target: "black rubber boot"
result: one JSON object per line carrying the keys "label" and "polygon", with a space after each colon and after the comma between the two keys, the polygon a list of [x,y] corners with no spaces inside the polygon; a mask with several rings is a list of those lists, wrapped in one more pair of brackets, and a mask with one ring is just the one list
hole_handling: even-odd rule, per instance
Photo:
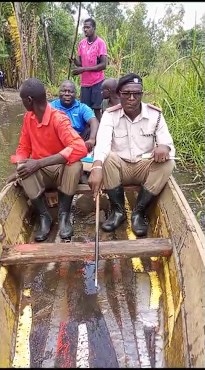
{"label": "black rubber boot", "polygon": [[62,239],[66,239],[70,238],[73,234],[73,228],[70,222],[70,211],[73,198],[73,196],[65,194],[61,192],[58,192],[59,208],[58,216],[59,224],[59,228],[60,232],[59,234]]}
{"label": "black rubber boot", "polygon": [[31,202],[37,212],[39,216],[39,227],[35,235],[35,241],[40,242],[46,240],[50,232],[52,223],[52,218],[47,208],[45,203],[44,196],[42,195],[35,199],[32,199]]}
{"label": "black rubber boot", "polygon": [[101,226],[103,230],[109,232],[113,231],[120,226],[120,225],[126,218],[126,214],[124,205],[125,203],[124,193],[124,189],[122,185],[119,186],[113,189],[107,190],[106,191],[109,197],[111,208],[111,213],[107,220]]}
{"label": "black rubber boot", "polygon": [[148,227],[148,222],[145,213],[146,210],[149,206],[155,197],[155,195],[154,195],[146,189],[142,187],[141,188],[139,192],[134,210],[133,210],[131,218],[132,228],[133,231],[137,236],[142,237],[147,235]]}

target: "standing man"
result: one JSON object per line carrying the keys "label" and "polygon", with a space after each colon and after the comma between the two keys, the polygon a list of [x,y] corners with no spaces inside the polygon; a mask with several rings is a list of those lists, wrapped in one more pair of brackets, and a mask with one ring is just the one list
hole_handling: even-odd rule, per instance
{"label": "standing man", "polygon": [[2,70],[0,70],[0,86],[4,92],[4,74]]}
{"label": "standing man", "polygon": [[52,218],[45,204],[44,193],[46,189],[58,189],[59,209],[58,216],[59,220],[60,238],[67,239],[71,237],[73,233],[73,229],[70,220],[70,213],[72,201],[78,185],[82,168],[82,164],[80,159],[87,155],[87,149],[84,142],[77,132],[72,127],[69,118],[63,113],[51,107],[46,98],[46,91],[42,82],[35,78],[29,78],[23,82],[20,88],[20,96],[27,111],[24,117],[23,123],[18,146],[15,155],[11,155],[11,161],[16,164],[16,177],[36,210],[39,218],[39,228],[35,236],[35,240],[39,242],[45,240],[48,236],[50,232],[52,224]]}
{"label": "standing man", "polygon": [[73,61],[76,66],[71,73],[74,75],[80,75],[81,83],[81,96],[80,98],[81,102],[86,104],[94,110],[96,117],[100,123],[101,115],[101,107],[102,101],[101,86],[104,79],[105,78],[104,71],[107,65],[107,49],[105,41],[96,35],[96,23],[93,19],[89,18],[84,21],[83,29],[86,37],[82,40],[80,42],[78,46],[78,54],[77,58],[74,58]]}
{"label": "standing man", "polygon": [[96,141],[96,136],[99,125],[99,123],[92,109],[87,105],[83,103],[76,99],[76,91],[75,84],[69,80],[65,80],[61,85],[59,89],[59,99],[55,99],[50,103],[52,107],[59,110],[64,112],[69,118],[71,122],[72,127],[76,130],[83,139],[88,150],[90,152],[92,151]]}
{"label": "standing man", "polygon": [[[93,192],[95,198],[103,182],[103,184],[109,197],[112,212],[109,217],[102,225],[103,230],[110,232],[115,230],[126,218],[124,190],[123,185],[141,185],[137,200],[131,215],[132,230],[138,237],[147,236],[148,226],[146,216],[146,212],[148,208],[152,203],[157,195],[161,192],[169,178],[175,166],[175,162],[169,157],[175,155],[175,148],[165,120],[160,108],[142,102],[143,88],[143,83],[141,77],[133,73],[131,73],[120,78],[116,90],[120,97],[121,105],[117,105],[109,108],[103,113],[97,136],[97,140],[94,152],[94,161],[89,179],[89,184]],[[143,155],[148,153],[152,154],[150,159],[143,159]]]}

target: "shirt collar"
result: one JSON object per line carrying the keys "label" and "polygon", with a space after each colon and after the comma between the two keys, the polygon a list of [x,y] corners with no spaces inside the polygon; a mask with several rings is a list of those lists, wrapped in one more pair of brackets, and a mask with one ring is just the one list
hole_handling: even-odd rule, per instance
{"label": "shirt collar", "polygon": [[51,114],[52,107],[47,103],[45,111],[43,116],[42,121],[40,124],[37,119],[37,118],[34,113],[32,113],[31,118],[37,121],[37,127],[46,126],[50,123],[49,122]]}
{"label": "shirt collar", "polygon": [[78,107],[79,106],[79,102],[76,98],[73,102],[73,104],[68,107],[66,107],[63,105],[62,104],[60,100],[59,98],[59,100],[60,106],[65,109],[68,109],[69,110],[73,108],[74,107]]}
{"label": "shirt collar", "polygon": [[[147,104],[142,102],[141,103],[141,112],[138,119],[141,120],[142,118],[149,119],[149,115],[147,107]],[[122,107],[120,114],[120,119],[123,115],[127,116],[126,115],[123,108]]]}

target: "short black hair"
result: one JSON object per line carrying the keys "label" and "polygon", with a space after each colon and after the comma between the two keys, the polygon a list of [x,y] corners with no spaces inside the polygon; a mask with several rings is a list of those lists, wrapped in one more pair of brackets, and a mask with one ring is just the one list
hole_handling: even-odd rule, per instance
{"label": "short black hair", "polygon": [[73,86],[74,91],[76,92],[76,87],[74,82],[70,80],[64,80],[61,84],[59,88],[59,91],[61,89],[63,85],[67,84],[71,84],[69,85]]}
{"label": "short black hair", "polygon": [[45,102],[46,100],[46,90],[43,83],[38,79],[36,78],[27,78],[22,84],[20,88],[20,95],[23,97],[28,97],[28,96],[32,97],[35,101],[40,102]]}
{"label": "short black hair", "polygon": [[130,83],[137,83],[142,85],[143,86],[142,78],[138,75],[134,73],[130,73],[126,75],[121,77],[118,82],[117,89],[116,87],[116,92],[119,93],[119,92],[124,85]]}
{"label": "short black hair", "polygon": [[95,20],[91,18],[86,18],[88,19],[84,20],[84,23],[89,22],[91,23],[93,28],[96,29],[96,24]]}

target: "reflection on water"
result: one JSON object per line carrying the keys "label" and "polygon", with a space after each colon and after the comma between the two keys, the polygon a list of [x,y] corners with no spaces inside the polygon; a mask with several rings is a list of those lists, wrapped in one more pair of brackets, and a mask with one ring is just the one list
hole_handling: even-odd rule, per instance
{"label": "reflection on water", "polygon": [[[0,163],[0,190],[5,184],[6,178],[13,172],[14,166],[10,162],[10,155],[14,153],[17,145],[23,117],[25,110],[21,102],[14,102],[12,106],[11,103],[5,103],[0,101],[0,144],[1,148]],[[204,183],[202,185],[202,178],[194,180],[196,174],[178,171],[179,170],[175,170],[174,175],[178,183],[186,197],[191,207],[202,227],[205,232],[205,194],[201,194],[205,188]],[[198,185],[191,185],[194,181]]]}

